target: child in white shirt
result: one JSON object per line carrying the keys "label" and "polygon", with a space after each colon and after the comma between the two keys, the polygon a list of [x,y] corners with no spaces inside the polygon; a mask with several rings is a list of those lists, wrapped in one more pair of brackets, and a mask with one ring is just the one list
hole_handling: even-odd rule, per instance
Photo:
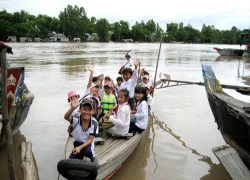
{"label": "child in white shirt", "polygon": [[148,110],[147,97],[146,88],[144,87],[138,86],[135,88],[135,92],[136,106],[135,111],[132,111],[132,113],[135,113],[134,116],[135,117],[133,121],[131,120],[129,132],[135,133],[136,132],[142,133],[147,127],[148,121]]}
{"label": "child in white shirt", "polygon": [[129,93],[128,90],[124,89],[123,89],[119,91],[118,96],[118,106],[113,110],[113,114],[111,115],[107,113],[104,118],[104,119],[108,119],[108,122],[111,122],[114,126],[111,128],[107,131],[113,135],[123,136],[128,133],[130,125],[130,108],[128,104],[129,97]]}
{"label": "child in white shirt", "polygon": [[123,81],[122,77],[117,77],[116,80],[117,84],[115,86],[115,96],[118,97],[118,92],[122,89],[121,86],[121,85]]}
{"label": "child in white shirt", "polygon": [[132,69],[128,68],[125,68],[123,71],[123,77],[124,81],[122,82],[121,87],[123,89],[127,89],[129,91],[129,95],[130,99],[129,100],[129,104],[132,110],[134,106],[134,90],[137,83],[138,77],[138,71],[137,67],[140,63],[141,62],[137,59],[135,62],[135,68],[133,72]]}

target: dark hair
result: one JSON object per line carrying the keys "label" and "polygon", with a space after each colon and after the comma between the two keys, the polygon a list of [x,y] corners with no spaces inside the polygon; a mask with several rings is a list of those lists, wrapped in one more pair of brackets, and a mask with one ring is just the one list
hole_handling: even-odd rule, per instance
{"label": "dark hair", "polygon": [[92,82],[96,82],[99,78],[97,77],[93,77],[92,80]]}
{"label": "dark hair", "polygon": [[125,57],[126,59],[130,59],[132,57],[130,55],[126,54]]}
{"label": "dark hair", "polygon": [[131,68],[124,68],[122,72],[123,75],[127,73],[129,73],[131,76],[133,72]]}
{"label": "dark hair", "polygon": [[98,101],[96,97],[90,97],[93,103],[94,107],[95,111],[96,110],[98,105]]}
{"label": "dark hair", "polygon": [[122,81],[123,83],[123,78],[122,77],[118,77],[117,76],[116,81]]}
{"label": "dark hair", "polygon": [[135,93],[140,93],[144,95],[142,99],[140,100],[141,102],[145,100],[146,102],[147,100],[147,95],[146,88],[141,86],[136,86],[135,89]]}
{"label": "dark hair", "polygon": [[99,89],[101,88],[97,85],[93,86],[93,88],[95,88]]}
{"label": "dark hair", "polygon": [[112,79],[108,76],[104,76],[106,77],[103,79],[107,79],[111,80]]}
{"label": "dark hair", "polygon": [[147,71],[143,71],[143,75],[149,75],[149,72]]}
{"label": "dark hair", "polygon": [[118,92],[122,92],[125,97],[125,99],[128,99],[129,97],[129,91],[126,89],[122,89]]}

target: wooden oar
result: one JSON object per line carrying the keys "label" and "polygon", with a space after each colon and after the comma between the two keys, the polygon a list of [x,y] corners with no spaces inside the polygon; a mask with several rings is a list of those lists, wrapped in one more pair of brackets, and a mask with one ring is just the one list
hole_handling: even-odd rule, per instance
{"label": "wooden oar", "polygon": [[[221,87],[224,88],[229,89],[233,89],[240,93],[247,95],[250,95],[250,87],[245,86],[241,86],[231,85],[221,84]],[[169,78],[170,79],[166,78],[168,79],[161,79],[161,80],[163,83],[168,82],[176,82],[178,86],[178,83],[189,84],[193,84],[200,85],[204,86],[204,83],[202,82],[194,82],[190,81],[176,80],[172,80]],[[157,89],[169,87],[169,83],[167,86],[164,86]],[[164,74],[164,76],[166,76],[170,77],[170,75]]]}

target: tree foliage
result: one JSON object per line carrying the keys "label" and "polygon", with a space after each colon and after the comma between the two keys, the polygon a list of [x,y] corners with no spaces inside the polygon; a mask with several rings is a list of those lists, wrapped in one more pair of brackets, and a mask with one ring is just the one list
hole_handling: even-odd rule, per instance
{"label": "tree foliage", "polygon": [[84,37],[84,33],[86,33],[90,27],[90,21],[88,18],[84,8],[82,7],[74,6],[68,5],[67,8],[64,9],[64,11],[60,12],[59,16],[61,28],[64,33],[71,39],[72,39],[75,37],[79,37],[83,38]]}
{"label": "tree foliage", "polygon": [[96,24],[96,32],[98,33],[99,39],[102,42],[108,42],[109,40],[109,23],[107,19],[103,18],[102,18],[98,20]]}
{"label": "tree foliage", "polygon": [[[51,32],[63,33],[72,40],[74,37],[80,37],[83,41],[86,33],[90,34],[97,33],[99,38],[95,39],[104,42],[112,41],[119,42],[125,39],[133,39],[134,41],[145,42],[155,42],[160,41],[162,37],[165,42],[175,41],[189,43],[212,43],[235,44],[240,44],[242,40],[240,34],[250,30],[245,30],[241,31],[234,26],[229,30],[218,30],[212,25],[203,24],[201,31],[192,27],[190,24],[186,25],[182,23],[172,23],[166,24],[166,32],[152,19],[146,22],[142,21],[136,23],[130,27],[129,22],[122,20],[110,24],[108,20],[104,18],[97,19],[94,17],[88,18],[84,8],[76,6],[68,5],[64,10],[59,13],[59,18],[51,17],[43,15],[34,16],[23,10],[19,12],[9,13],[6,10],[0,11],[0,40],[7,40],[7,36],[17,36],[18,38],[24,36],[33,38],[38,37],[43,39],[48,37]],[[244,43],[245,43],[249,40],[243,39]],[[162,35],[166,33],[166,36]]]}

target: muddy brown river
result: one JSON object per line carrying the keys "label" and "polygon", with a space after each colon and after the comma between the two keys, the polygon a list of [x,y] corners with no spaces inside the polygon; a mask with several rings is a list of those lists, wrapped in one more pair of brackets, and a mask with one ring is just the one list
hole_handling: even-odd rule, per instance
{"label": "muddy brown river", "polygon": [[[6,56],[12,66],[25,66],[25,82],[28,87],[35,97],[27,118],[20,130],[27,140],[32,142],[35,156],[41,180],[56,180],[58,176],[57,167],[57,162],[64,158],[64,148],[67,137],[66,131],[68,124],[63,118],[65,112],[69,106],[67,102],[67,91],[76,90],[81,94],[85,92],[89,74],[86,66],[95,65],[95,75],[103,74],[108,75],[115,79],[126,50],[132,49],[132,57],[141,59],[142,67],[149,71],[153,80],[158,53],[159,43],[8,43],[13,49],[14,54]],[[158,119],[150,123],[150,130],[135,151],[118,171],[112,179],[116,180],[125,179],[134,179],[139,180],[150,179],[188,180],[201,179],[205,180],[220,179],[230,179],[230,177],[211,150],[214,146],[219,146],[225,143],[218,129],[209,106],[204,86],[192,85],[183,85],[154,90],[154,114]],[[164,44],[161,50],[158,73],[162,72],[170,75],[172,79],[198,82],[203,80],[201,69],[201,64],[208,64],[212,66],[217,77],[223,84],[242,85],[249,84],[248,80],[250,64],[245,60],[238,58],[220,58],[215,50],[213,50],[214,45],[186,44]],[[232,90],[227,90],[228,93],[248,102],[250,101],[248,97],[238,94]],[[230,47],[239,48],[238,46],[217,45],[217,47]],[[9,179],[0,175],[1,180]]]}

